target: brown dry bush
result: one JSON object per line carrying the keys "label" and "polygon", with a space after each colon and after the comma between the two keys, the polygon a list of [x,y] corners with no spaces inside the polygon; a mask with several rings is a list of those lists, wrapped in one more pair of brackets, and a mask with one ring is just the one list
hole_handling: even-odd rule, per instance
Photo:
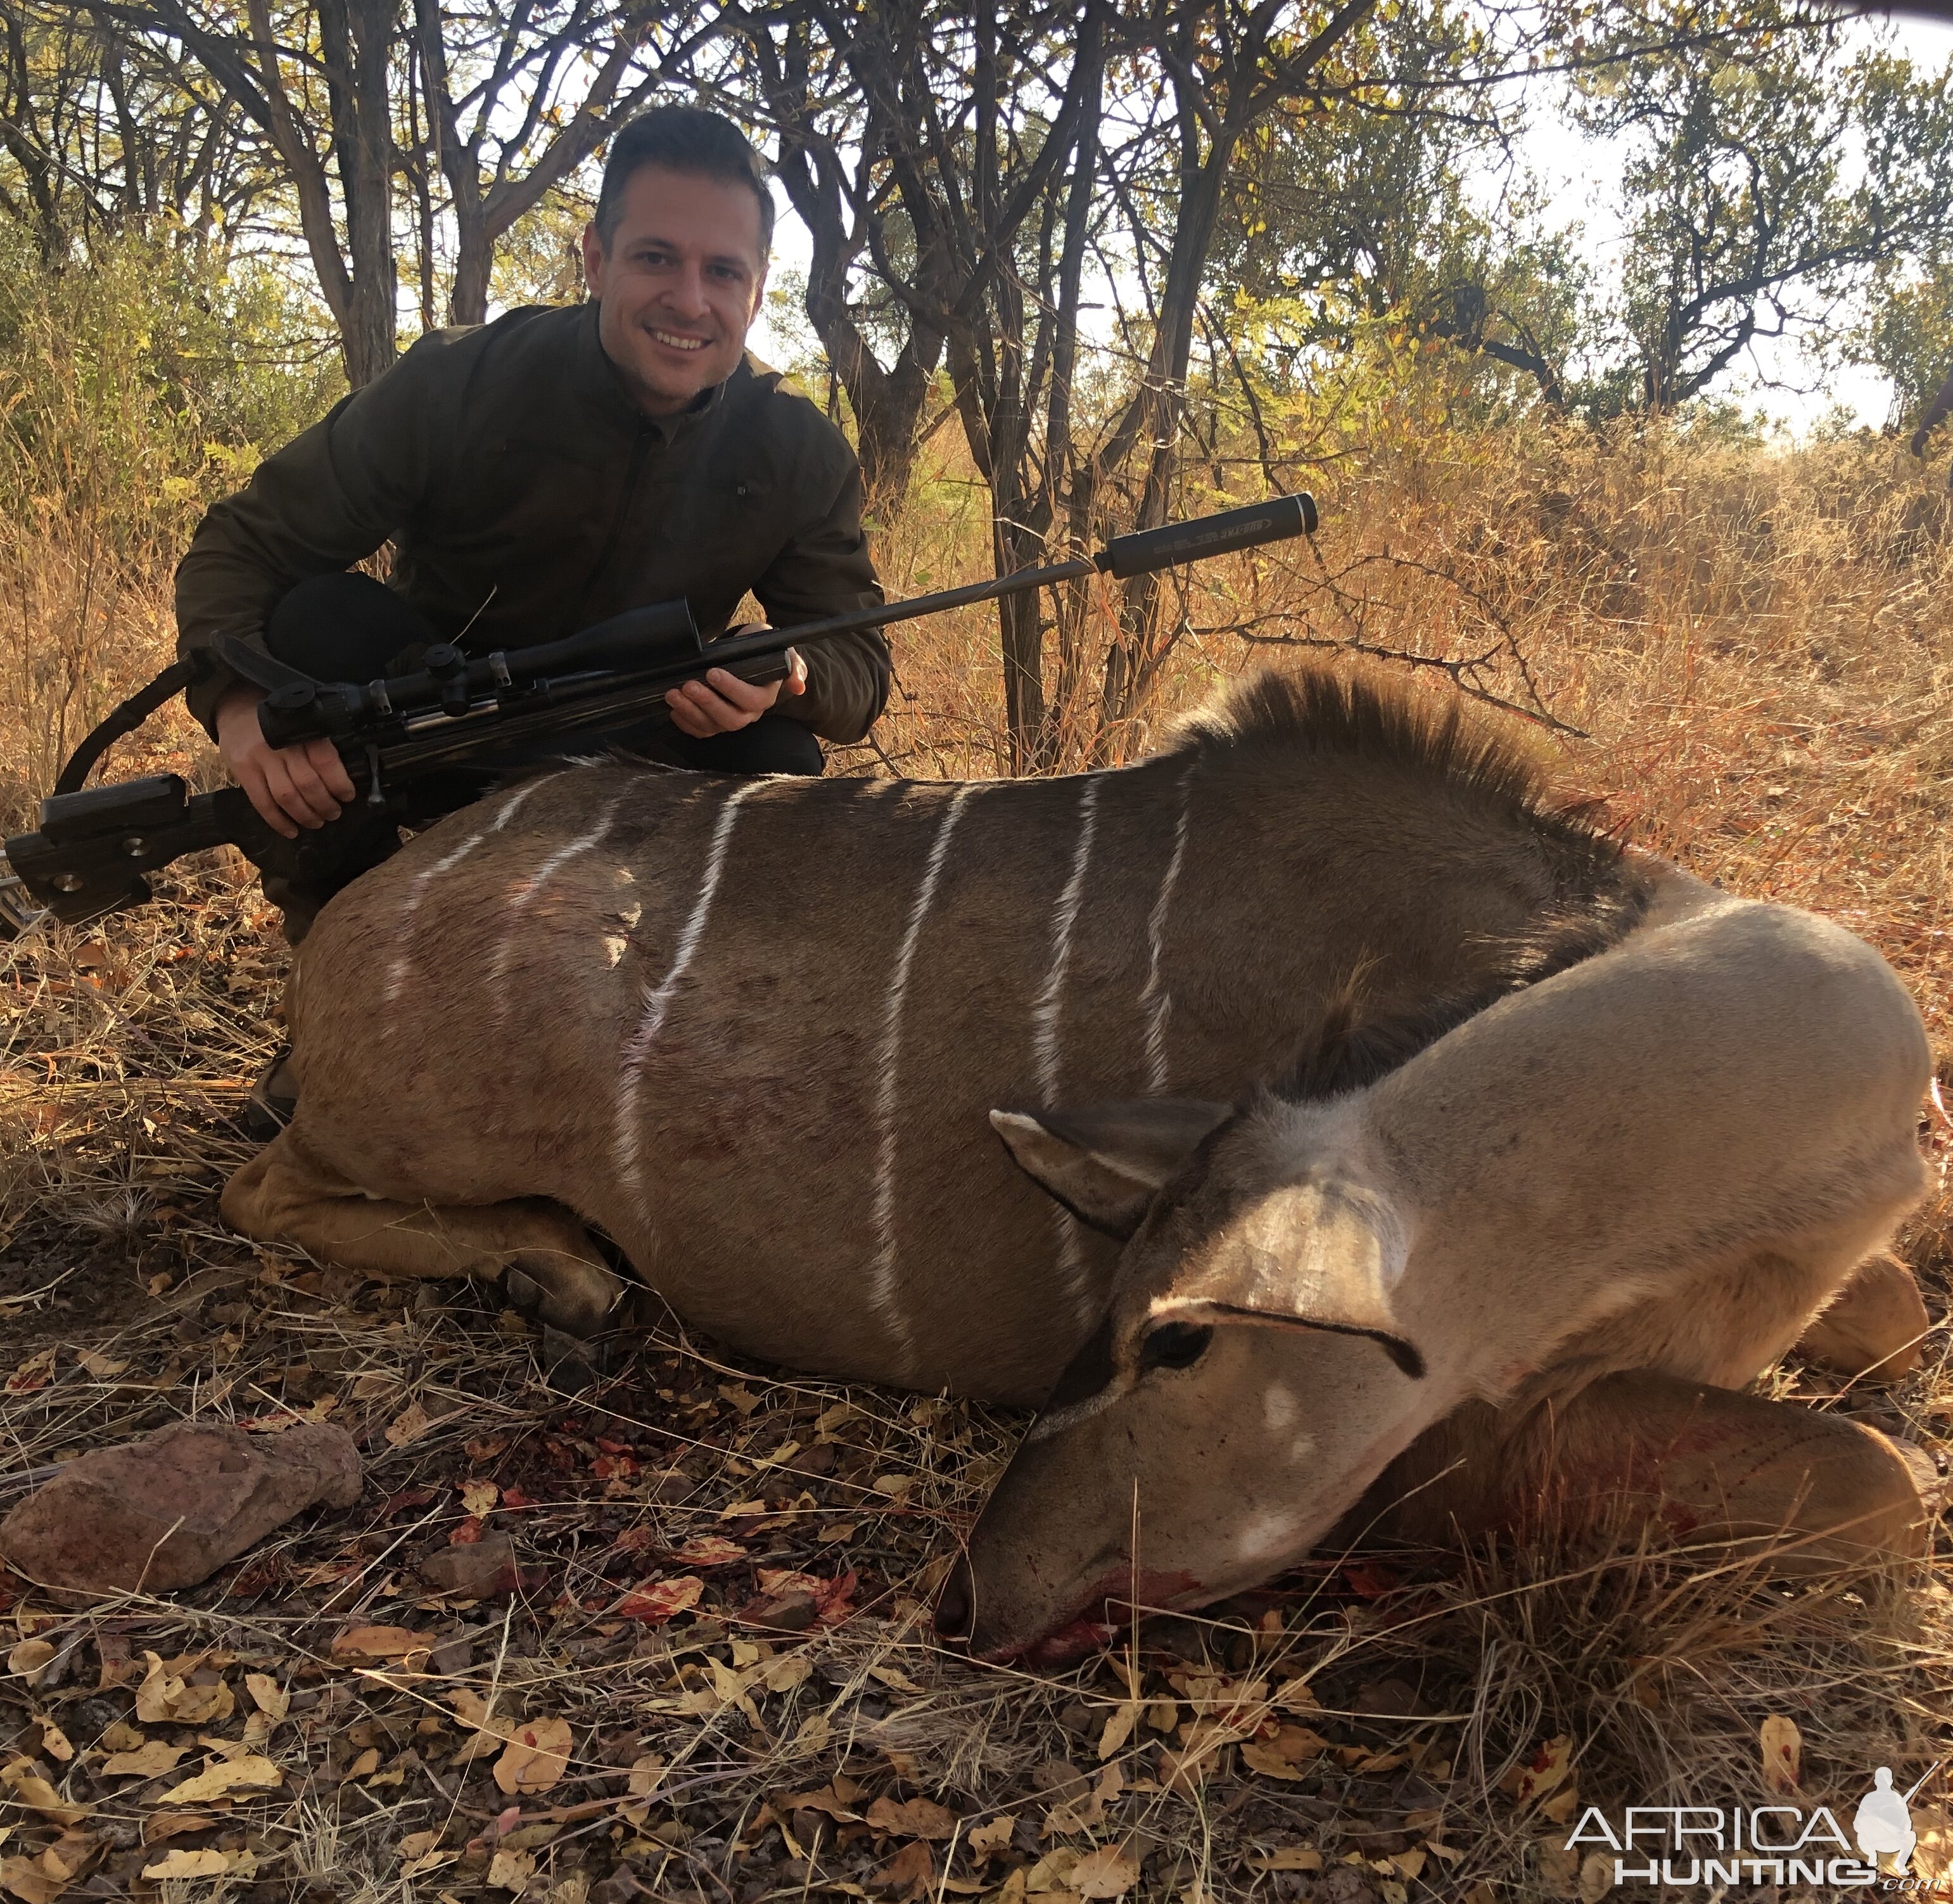
{"label": "brown dry bush", "polygon": [[[1599,1894],[1596,1868],[1563,1848],[1580,1807],[1761,1802],[1759,1727],[1788,1717],[1804,1739],[1799,1802],[1848,1808],[1883,1763],[1907,1786],[1947,1749],[1953,1664],[1944,1564],[1801,1588],[1679,1554],[1538,1545],[1377,1564],[1329,1556],[1200,1619],[1155,1620],[1068,1673],[976,1667],[929,1639],[929,1592],[1021,1423],[993,1411],[733,1366],[666,1318],[608,1381],[572,1397],[554,1388],[542,1344],[484,1289],[372,1285],[226,1234],[213,1194],[244,1155],[236,1105],[270,1043],[284,956],[271,914],[224,859],[172,876],[165,902],[89,931],[38,933],[10,954],[0,1088],[0,1413],[10,1498],[58,1460],[192,1413],[262,1428],[305,1412],[347,1426],[371,1470],[359,1509],[304,1517],[199,1590],[73,1615],[8,1582],[14,1670],[0,1681],[14,1796],[43,1777],[72,1820],[27,1805],[0,1854],[12,1894],[588,1899],[984,1896],[1007,1904],[1065,1904],[1082,1896],[1497,1901]],[[1567,785],[1601,798],[1630,835],[1732,886],[1828,911],[1880,946],[1948,1047],[1945,829],[1953,758],[1953,532],[1945,505],[1887,446],[1841,441],[1784,455],[1654,432],[1605,438],[1515,431],[1349,460],[1324,479],[1319,541],[1199,571],[1157,704],[1105,742],[1124,758],[1241,666],[1289,657],[1247,637],[1394,650],[1432,694],[1470,690],[1528,710]],[[159,564],[93,581],[68,524],[50,518],[8,530],[24,654],[86,627],[80,673],[98,705],[158,661],[167,616]],[[898,696],[877,739],[838,771],[991,775],[1004,754],[990,621],[973,611],[902,635]],[[1941,1189],[1909,1234],[1936,1320],[1923,1372],[1889,1391],[1782,1369],[1768,1387],[1943,1451],[1953,1405],[1947,1331],[1949,1123],[1931,1106],[1921,1129]],[[945,465],[881,551],[892,590],[977,572],[988,541],[979,495]],[[0,707],[11,801],[58,749],[52,692],[14,673]],[[283,1782],[180,1815],[168,1787],[255,1736]],[[514,1568],[475,1601],[430,1592],[415,1565],[504,1533]],[[186,1749],[169,1772],[108,1774],[115,1725]],[[151,1652],[186,1686],[181,1717],[130,1720]],[[164,729],[140,762],[208,763],[183,726]],[[1067,711],[1061,765],[1075,766],[1098,739],[1083,704]],[[1917,1802],[1929,1864],[1948,1855],[1933,1786]],[[792,1632],[752,1625],[756,1601],[792,1608]]]}

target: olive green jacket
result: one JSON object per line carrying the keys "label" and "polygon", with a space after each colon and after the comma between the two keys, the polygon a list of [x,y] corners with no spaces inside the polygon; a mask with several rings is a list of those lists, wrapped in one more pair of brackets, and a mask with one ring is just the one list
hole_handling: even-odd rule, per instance
{"label": "olive green jacket", "polygon": [[[516,310],[493,323],[425,335],[388,371],[259,466],[246,488],[208,511],[176,573],[180,652],[188,655],[226,633],[259,641],[274,604],[299,580],[349,566],[393,541],[391,583],[446,638],[477,654],[551,640],[646,603],[686,597],[707,637],[722,631],[748,589],[782,628],[881,600],[863,532],[859,465],[845,440],[818,409],[751,359],[685,413],[653,419],[637,409],[599,343],[594,303]],[[889,648],[879,632],[811,645],[805,695],[781,697],[778,708],[836,742],[860,740],[883,707],[889,679]],[[190,688],[188,703],[207,728],[235,676],[219,667]]]}

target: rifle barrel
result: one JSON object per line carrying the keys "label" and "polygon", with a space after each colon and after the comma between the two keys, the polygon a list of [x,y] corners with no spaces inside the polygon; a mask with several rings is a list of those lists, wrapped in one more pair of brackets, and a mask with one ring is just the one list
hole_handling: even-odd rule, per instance
{"label": "rifle barrel", "polygon": [[704,657],[707,666],[719,667],[780,653],[782,646],[886,626],[894,623],[1091,575],[1096,572],[1096,563],[1087,558],[1034,568],[915,598],[874,605],[789,627],[770,629],[759,635],[724,638],[707,643]]}

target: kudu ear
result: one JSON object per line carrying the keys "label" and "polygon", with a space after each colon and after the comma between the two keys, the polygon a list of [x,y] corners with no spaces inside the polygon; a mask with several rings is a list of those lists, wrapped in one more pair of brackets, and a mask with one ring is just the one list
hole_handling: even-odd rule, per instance
{"label": "kudu ear", "polygon": [[1422,1379],[1427,1369],[1423,1354],[1404,1333],[1393,1300],[1409,1253],[1403,1225],[1395,1208],[1366,1188],[1330,1179],[1291,1184],[1262,1199],[1227,1244],[1181,1275],[1151,1306],[1149,1323],[1252,1324],[1365,1335],[1375,1340],[1406,1375]]}
{"label": "kudu ear", "polygon": [[1036,1114],[993,1109],[989,1119],[1019,1166],[1080,1220],[1122,1241],[1133,1234],[1156,1192],[1183,1166],[1203,1140],[1231,1114],[1231,1106],[1204,1100],[1161,1098],[1115,1102]]}

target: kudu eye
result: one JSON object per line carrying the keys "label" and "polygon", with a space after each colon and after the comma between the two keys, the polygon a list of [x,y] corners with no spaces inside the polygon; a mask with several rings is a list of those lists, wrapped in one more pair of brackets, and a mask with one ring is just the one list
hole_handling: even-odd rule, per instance
{"label": "kudu eye", "polygon": [[1142,1342],[1139,1366],[1142,1372],[1156,1368],[1186,1369],[1198,1361],[1210,1344],[1214,1332],[1211,1326],[1168,1322],[1149,1331]]}

